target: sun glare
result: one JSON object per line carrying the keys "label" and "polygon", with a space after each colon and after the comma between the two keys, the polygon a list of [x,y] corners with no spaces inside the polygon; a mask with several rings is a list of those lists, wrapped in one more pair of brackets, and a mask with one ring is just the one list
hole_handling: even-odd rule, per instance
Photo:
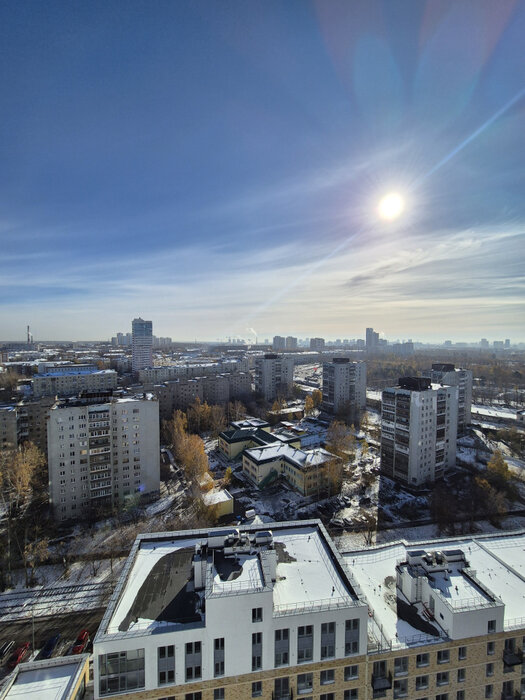
{"label": "sun glare", "polygon": [[389,193],[380,200],[378,211],[380,217],[385,220],[393,220],[399,217],[403,213],[405,205],[402,196],[396,193]]}

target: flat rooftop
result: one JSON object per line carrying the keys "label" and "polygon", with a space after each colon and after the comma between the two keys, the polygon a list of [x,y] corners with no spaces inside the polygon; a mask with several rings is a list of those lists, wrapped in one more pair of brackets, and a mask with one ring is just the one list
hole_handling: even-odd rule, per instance
{"label": "flat rooftop", "polygon": [[22,698],[34,697],[40,700],[68,700],[72,697],[72,693],[87,662],[88,655],[83,655],[72,657],[60,657],[48,660],[21,664],[17,667],[15,676],[10,686],[4,686],[3,693],[0,692],[1,700],[10,700]]}
{"label": "flat rooftop", "polygon": [[[359,601],[352,581],[339,555],[318,521],[305,521],[294,525],[269,524],[259,527],[247,526],[234,529],[155,534],[140,536],[136,541],[97,636],[133,631],[152,631],[162,625],[205,624],[204,599],[220,596],[272,591],[275,615],[306,610],[357,605]],[[226,531],[239,533],[227,547],[210,544]],[[205,585],[196,585],[199,555],[206,565]],[[273,532],[272,542],[259,543],[254,536]]]}
{"label": "flat rooftop", "polygon": [[490,592],[504,603],[504,629],[511,629],[523,615],[525,600],[525,530],[518,533],[491,535],[483,535],[415,542],[402,541],[383,546],[343,553],[343,558],[374,613],[371,634],[377,636],[378,629],[382,629],[382,635],[394,643],[407,644],[424,633],[436,637],[440,632],[438,625],[429,621],[421,614],[413,616],[413,608],[396,589],[396,566],[401,562],[406,562],[408,554],[416,550],[433,551],[462,550],[468,563],[468,570],[475,572],[475,579],[460,573],[466,563],[452,562],[448,564],[449,574],[432,572],[432,586],[439,591],[451,606],[458,610],[489,605],[493,599]]}

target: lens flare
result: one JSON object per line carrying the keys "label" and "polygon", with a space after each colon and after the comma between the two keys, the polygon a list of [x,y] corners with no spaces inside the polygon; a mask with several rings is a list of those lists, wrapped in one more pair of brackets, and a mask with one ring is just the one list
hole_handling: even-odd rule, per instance
{"label": "lens flare", "polygon": [[403,213],[405,206],[403,198],[397,193],[389,193],[380,200],[378,208],[378,212],[380,217],[385,220],[393,220],[399,217]]}

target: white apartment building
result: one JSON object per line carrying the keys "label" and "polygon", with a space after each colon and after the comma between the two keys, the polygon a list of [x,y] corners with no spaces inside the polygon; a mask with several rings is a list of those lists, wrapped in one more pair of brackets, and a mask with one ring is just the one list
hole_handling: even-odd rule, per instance
{"label": "white apartment building", "polygon": [[257,357],[255,361],[255,391],[263,395],[266,400],[271,400],[277,397],[281,391],[285,395],[292,390],[293,380],[294,359],[284,355],[280,355],[272,353],[266,353],[261,357]]}
{"label": "white apartment building", "polygon": [[153,365],[153,358],[152,351],[153,343],[152,322],[143,320],[142,318],[137,318],[132,321],[132,371],[135,373],[142,369]]}
{"label": "white apartment building", "polygon": [[4,405],[0,407],[0,451],[7,450],[16,449],[18,444],[17,429],[17,413],[15,405]]}
{"label": "white apartment building", "polygon": [[311,338],[309,342],[309,344],[310,350],[317,351],[323,351],[325,348],[325,340],[326,339],[317,337],[315,338]]}
{"label": "white apartment building", "polygon": [[397,387],[385,389],[382,394],[381,437],[381,471],[387,476],[400,481],[411,487],[418,487],[442,477],[446,470],[455,466],[456,454],[458,397],[458,387],[435,385],[427,378],[404,377],[400,379]]}
{"label": "white apartment building", "polygon": [[297,350],[298,345],[298,341],[297,337],[287,336],[286,338],[285,345],[285,349],[288,350]]}
{"label": "white apartment building", "polygon": [[334,415],[343,414],[357,419],[359,413],[366,409],[366,362],[351,362],[349,358],[335,357],[331,360],[323,363],[323,395],[322,404],[323,410]]}
{"label": "white apartment building", "polygon": [[33,394],[36,399],[45,396],[75,396],[82,392],[94,393],[112,390],[117,388],[117,372],[111,369],[99,370],[93,365],[80,366],[74,365],[65,365],[61,367],[57,367],[43,373],[36,374],[32,379]]}
{"label": "white apartment building", "polygon": [[94,698],[134,696],[153,698],[227,698],[232,700],[256,697],[279,700],[294,698],[295,686],[299,695],[333,689],[336,667],[339,674],[347,664],[358,664],[366,653],[368,613],[349,572],[322,525],[317,521],[275,523],[271,526],[189,531],[141,535],[136,541],[94,641]]}
{"label": "white apartment building", "polygon": [[463,435],[466,429],[471,423],[472,390],[473,380],[472,370],[456,368],[454,364],[444,363],[432,363],[432,369],[423,373],[423,376],[430,378],[432,382],[446,385],[458,387],[458,435]]}
{"label": "white apartment building", "polygon": [[145,501],[159,497],[160,483],[159,405],[152,395],[136,398],[79,399],[57,402],[49,412],[47,435],[50,503],[57,520],[77,519],[100,506],[107,507],[120,507],[127,499],[138,496]]}
{"label": "white apartment building", "polygon": [[282,336],[274,336],[272,346],[273,350],[277,351],[281,351],[285,349],[286,347],[286,338]]}
{"label": "white apartment building", "polygon": [[224,373],[235,373],[248,372],[249,367],[247,358],[240,358],[238,359],[227,359],[216,362],[188,363],[144,368],[138,372],[138,378],[140,383],[146,385],[151,385],[176,379],[189,379],[206,376],[206,377]]}

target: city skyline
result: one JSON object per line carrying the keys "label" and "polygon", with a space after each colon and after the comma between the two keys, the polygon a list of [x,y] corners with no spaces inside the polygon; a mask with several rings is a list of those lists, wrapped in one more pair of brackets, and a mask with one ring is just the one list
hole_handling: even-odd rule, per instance
{"label": "city skyline", "polygon": [[[498,340],[524,341],[525,202],[522,195],[525,99],[525,5],[515,2],[341,2],[252,2],[145,4],[141,2],[74,5],[6,3],[0,8],[3,110],[0,239],[0,340],[24,339],[28,323],[36,339],[92,340],[131,330],[131,320],[139,315],[153,321],[154,334],[182,340],[281,335],[362,338],[368,325],[388,337],[428,342]],[[401,193],[406,209],[396,221],[382,221],[376,212],[381,198],[390,191]]]}

